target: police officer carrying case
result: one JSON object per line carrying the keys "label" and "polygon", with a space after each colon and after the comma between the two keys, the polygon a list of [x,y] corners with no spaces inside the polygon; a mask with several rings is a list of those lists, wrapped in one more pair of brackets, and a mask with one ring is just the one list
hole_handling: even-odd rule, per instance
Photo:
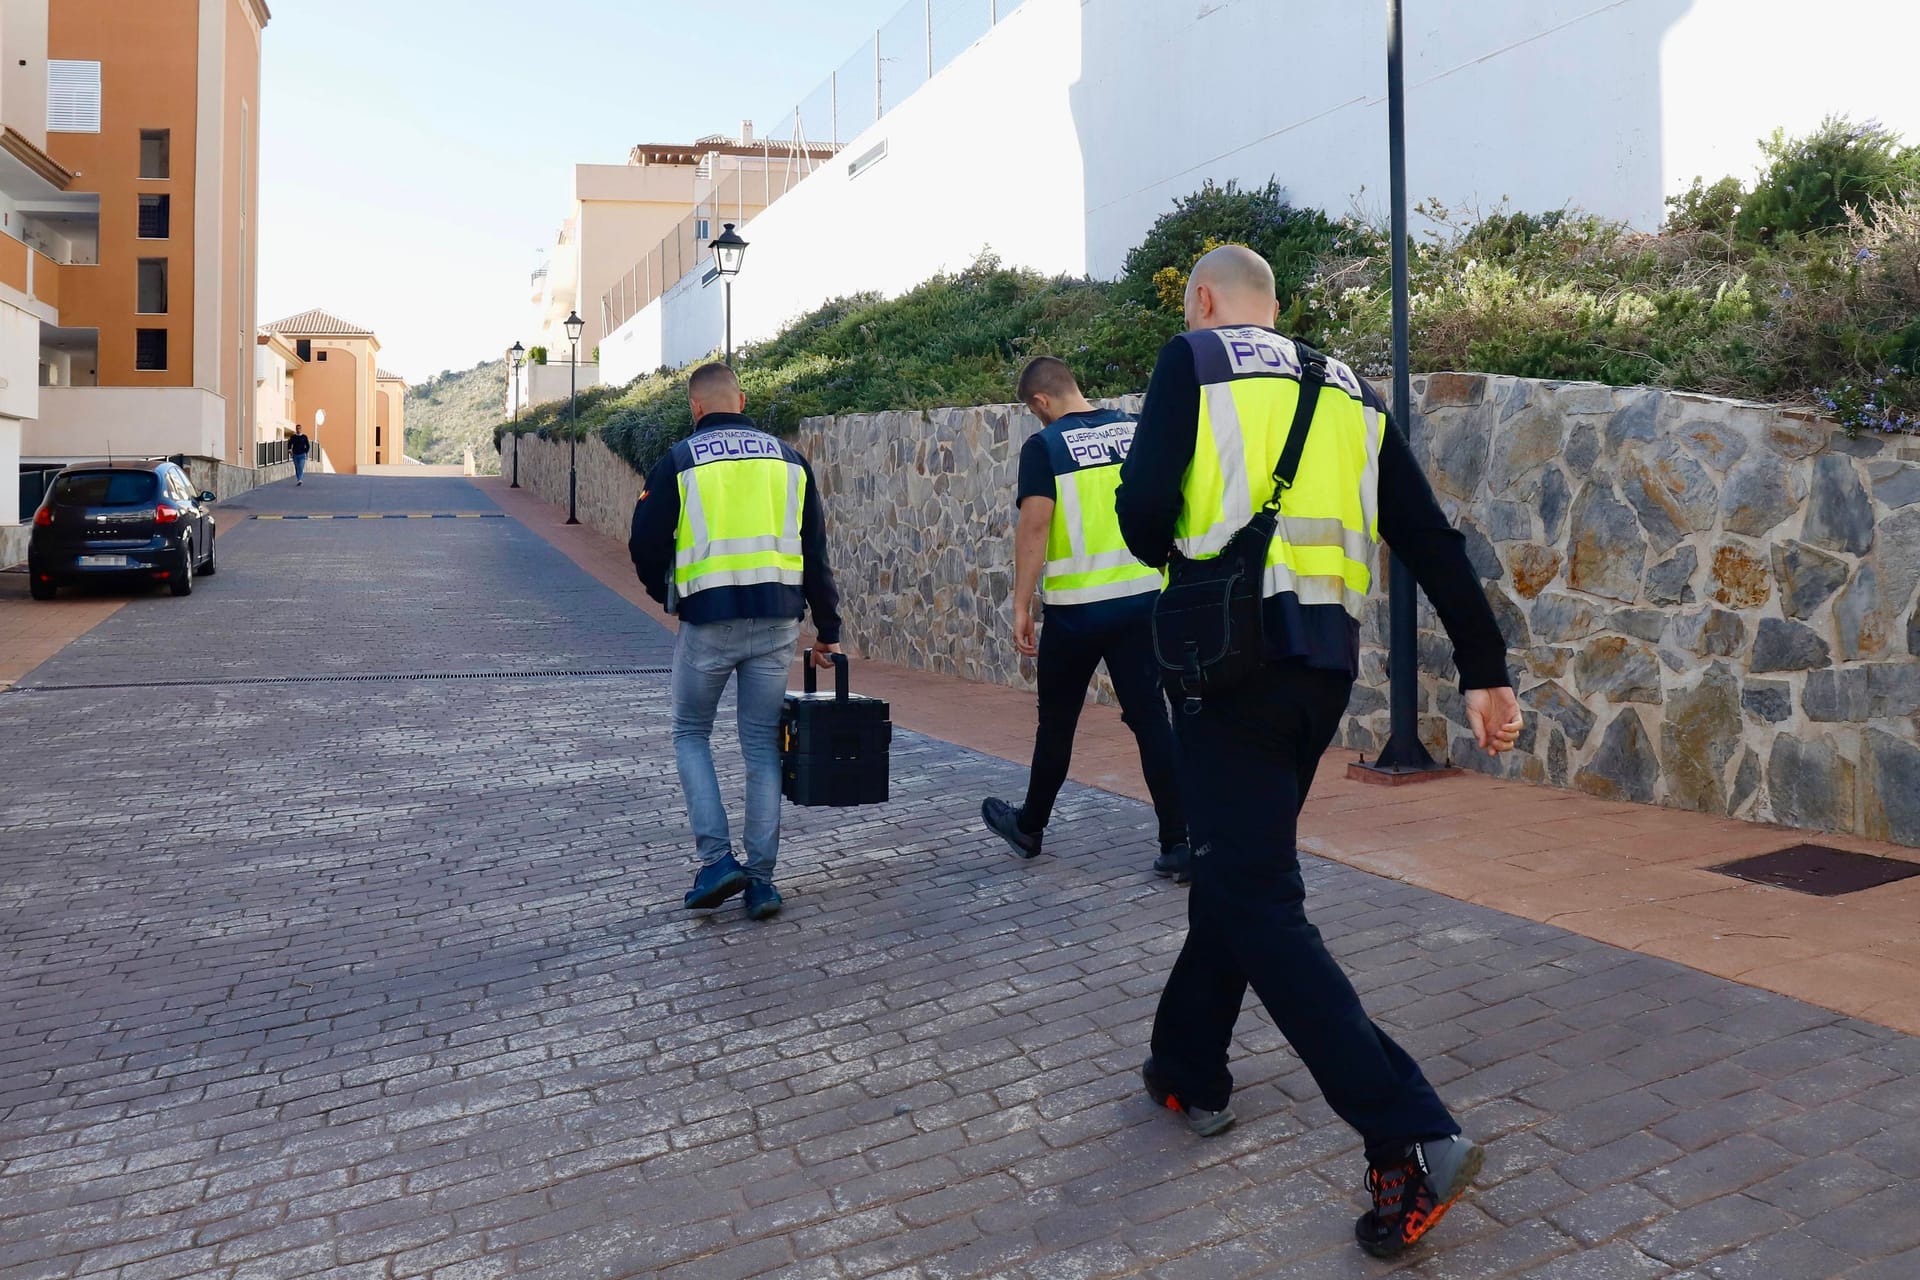
{"label": "police officer carrying case", "polygon": [[883,803],[888,799],[889,753],[891,734],[890,707],[887,701],[849,693],[849,665],[845,655],[833,654],[837,688],[831,695],[816,692],[816,672],[810,657],[806,661],[803,693],[787,692],[783,708],[781,728],[783,794],[796,805],[841,807]]}

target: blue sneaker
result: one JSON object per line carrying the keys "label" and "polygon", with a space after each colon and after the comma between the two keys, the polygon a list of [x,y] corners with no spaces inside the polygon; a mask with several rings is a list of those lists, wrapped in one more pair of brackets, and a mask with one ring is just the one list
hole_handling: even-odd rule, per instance
{"label": "blue sneaker", "polygon": [[778,914],[783,904],[782,895],[770,881],[752,881],[746,887],[744,901],[746,916],[755,921],[767,920]]}
{"label": "blue sneaker", "polygon": [[687,909],[700,910],[716,908],[748,887],[748,875],[730,852],[717,862],[702,867],[685,897],[684,904]]}

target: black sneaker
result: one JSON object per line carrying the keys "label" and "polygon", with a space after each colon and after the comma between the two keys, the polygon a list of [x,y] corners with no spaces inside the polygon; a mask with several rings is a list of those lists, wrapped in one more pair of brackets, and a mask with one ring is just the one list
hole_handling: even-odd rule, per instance
{"label": "black sneaker", "polygon": [[1484,1164],[1484,1149],[1459,1136],[1413,1144],[1404,1159],[1387,1165],[1370,1165],[1365,1182],[1373,1197],[1374,1207],[1359,1217],[1355,1225],[1355,1238],[1363,1250],[1376,1258],[1392,1258],[1406,1251],[1433,1228],[1466,1191]]}
{"label": "black sneaker", "polygon": [[1175,845],[1164,847],[1152,866],[1154,873],[1161,878],[1171,878],[1175,884],[1188,884],[1191,879],[1191,849],[1188,843],[1182,842]]}
{"label": "black sneaker", "polygon": [[1218,1135],[1233,1127],[1237,1118],[1228,1106],[1216,1112],[1186,1106],[1156,1074],[1154,1062],[1151,1056],[1143,1063],[1142,1078],[1147,1092],[1155,1104],[1184,1115],[1192,1132],[1203,1138]]}
{"label": "black sneaker", "polygon": [[686,909],[699,910],[715,908],[747,888],[749,881],[745,870],[730,853],[717,862],[702,867],[684,900]]}
{"label": "black sneaker", "polygon": [[988,797],[982,804],[982,817],[989,829],[1006,841],[1013,853],[1023,859],[1031,859],[1038,856],[1042,849],[1042,834],[1037,832],[1030,833],[1021,830],[1019,824],[1019,812],[1002,800]]}
{"label": "black sneaker", "polygon": [[756,921],[767,920],[778,914],[783,904],[782,895],[772,883],[758,880],[749,882],[745,889],[744,900],[745,912],[749,918]]}

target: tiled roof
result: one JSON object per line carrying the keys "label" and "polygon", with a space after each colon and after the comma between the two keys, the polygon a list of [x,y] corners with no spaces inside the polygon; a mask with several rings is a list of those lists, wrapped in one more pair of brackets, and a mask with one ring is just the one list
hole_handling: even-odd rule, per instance
{"label": "tiled roof", "polygon": [[402,376],[383,369],[376,369],[376,379],[382,381],[396,381],[405,383],[406,379]]}
{"label": "tiled roof", "polygon": [[299,336],[373,336],[372,331],[334,316],[322,310],[315,309],[263,326],[266,331]]}

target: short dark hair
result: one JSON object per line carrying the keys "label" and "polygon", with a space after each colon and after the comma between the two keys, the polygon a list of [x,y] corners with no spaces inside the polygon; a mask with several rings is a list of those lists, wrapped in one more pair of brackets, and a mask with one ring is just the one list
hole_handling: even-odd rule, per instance
{"label": "short dark hair", "polygon": [[1045,394],[1057,397],[1077,395],[1081,390],[1070,367],[1062,360],[1053,356],[1039,356],[1030,361],[1023,369],[1018,379],[1016,395],[1021,403],[1029,405],[1036,394]]}
{"label": "short dark hair", "polygon": [[708,396],[728,392],[740,392],[740,385],[735,372],[726,364],[719,362],[710,362],[695,369],[688,380],[689,394],[704,400]]}

